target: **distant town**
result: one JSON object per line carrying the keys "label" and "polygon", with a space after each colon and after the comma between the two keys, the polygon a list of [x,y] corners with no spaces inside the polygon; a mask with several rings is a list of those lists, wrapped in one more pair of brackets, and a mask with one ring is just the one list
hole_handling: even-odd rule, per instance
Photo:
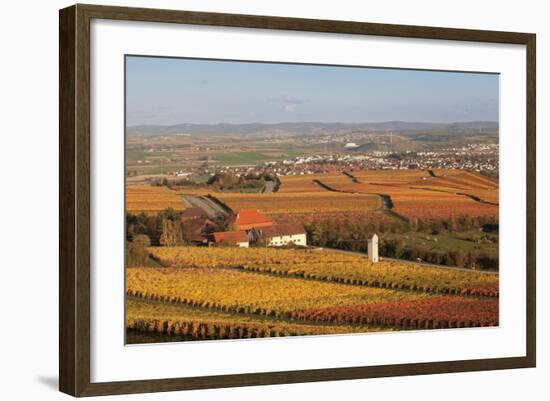
{"label": "distant town", "polygon": [[[270,173],[279,176],[306,175],[330,172],[348,171],[356,169],[363,170],[406,170],[453,169],[479,172],[490,176],[498,174],[499,166],[499,144],[469,144],[459,147],[452,147],[436,150],[415,152],[411,151],[398,152],[386,151],[356,152],[358,145],[354,143],[346,143],[344,147],[345,152],[329,153],[322,153],[285,159],[281,161],[267,161],[252,165],[224,166],[210,166],[206,161],[203,165],[185,169],[166,171],[167,175],[191,180],[196,177],[224,172],[232,173],[238,176]],[[150,152],[158,152],[153,147]]]}

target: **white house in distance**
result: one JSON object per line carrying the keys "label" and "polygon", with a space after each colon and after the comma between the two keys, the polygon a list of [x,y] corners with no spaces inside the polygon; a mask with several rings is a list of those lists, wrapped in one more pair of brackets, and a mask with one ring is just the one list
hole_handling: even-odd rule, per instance
{"label": "white house in distance", "polygon": [[378,245],[378,237],[375,233],[369,241],[368,239],[368,259],[372,262],[376,263],[379,262]]}
{"label": "white house in distance", "polygon": [[262,238],[266,240],[268,246],[283,246],[292,243],[301,246],[307,246],[307,239],[306,232],[303,226],[299,224],[279,224],[267,227],[254,228],[250,234],[254,240]]}

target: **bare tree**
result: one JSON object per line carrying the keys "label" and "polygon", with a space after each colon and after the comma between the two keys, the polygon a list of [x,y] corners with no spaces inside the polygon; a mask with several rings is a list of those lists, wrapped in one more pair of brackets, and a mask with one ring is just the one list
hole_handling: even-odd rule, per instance
{"label": "bare tree", "polygon": [[162,224],[162,233],[160,239],[161,245],[168,246],[174,246],[181,242],[182,235],[180,223],[167,218],[164,218]]}

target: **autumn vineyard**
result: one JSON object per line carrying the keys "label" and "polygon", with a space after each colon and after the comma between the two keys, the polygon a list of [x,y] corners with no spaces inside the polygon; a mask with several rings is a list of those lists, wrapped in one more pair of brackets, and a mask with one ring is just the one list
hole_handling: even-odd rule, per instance
{"label": "autumn vineyard", "polygon": [[[389,331],[487,327],[499,325],[498,233],[491,228],[498,227],[498,182],[472,171],[436,170],[362,170],[279,177],[272,191],[258,191],[255,185],[222,176],[219,182],[197,183],[183,182],[127,185],[126,322],[128,343],[259,338]],[[373,261],[367,251],[367,242],[375,233],[380,236],[379,250],[382,259]],[[287,234],[296,240],[282,242]],[[272,231],[271,237],[261,237]]]}
{"label": "autumn vineyard", "polygon": [[395,330],[459,328],[498,326],[498,275],[412,265],[396,262],[371,263],[364,257],[323,250],[293,249],[255,249],[220,247],[149,247],[150,254],[162,267],[128,267],[126,271],[127,317],[127,328],[133,341],[170,341],[192,339],[233,339],[325,334],[338,334]]}
{"label": "autumn vineyard", "polygon": [[[350,335],[360,333],[431,330],[488,330],[499,325],[500,282],[499,91],[498,74],[345,66],[134,56],[125,57],[126,90],[124,144],[124,230],[113,231],[124,243],[126,344],[323,335]],[[112,207],[121,207],[116,191],[112,195]]]}
{"label": "autumn vineyard", "polygon": [[[217,173],[204,182],[185,180],[128,183],[126,193],[127,227],[126,274],[126,322],[128,343],[259,338],[391,331],[490,327],[499,325],[498,227],[499,181],[476,172],[459,169],[410,169],[392,170],[346,169],[320,173],[276,176],[263,173],[248,179],[229,173]],[[373,259],[367,246],[375,234],[379,239],[375,246],[382,259]]]}

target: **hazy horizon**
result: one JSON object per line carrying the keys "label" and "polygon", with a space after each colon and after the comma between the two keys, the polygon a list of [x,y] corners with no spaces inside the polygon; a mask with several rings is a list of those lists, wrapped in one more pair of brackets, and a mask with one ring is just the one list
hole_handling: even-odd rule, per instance
{"label": "hazy horizon", "polygon": [[323,124],[328,125],[332,124],[353,125],[360,125],[394,123],[413,124],[421,124],[448,125],[457,124],[480,123],[493,123],[498,124],[499,120],[486,120],[450,121],[446,122],[436,121],[417,121],[385,120],[383,121],[353,121],[349,122],[333,121],[328,121],[324,122],[318,121],[290,121],[264,122],[254,121],[241,123],[239,122],[234,123],[222,121],[213,123],[203,123],[183,122],[172,124],[135,124],[127,125],[128,128],[143,126],[165,126],[167,127],[185,125],[209,125],[213,126],[220,125],[256,125],[254,124],[263,125],[296,124]]}
{"label": "hazy horizon", "polygon": [[210,60],[128,56],[126,60],[126,121],[128,127],[137,125],[222,124],[339,123],[344,124],[374,124],[384,122],[434,123],[439,124],[474,122],[498,122],[499,74],[389,69],[374,68]]}

